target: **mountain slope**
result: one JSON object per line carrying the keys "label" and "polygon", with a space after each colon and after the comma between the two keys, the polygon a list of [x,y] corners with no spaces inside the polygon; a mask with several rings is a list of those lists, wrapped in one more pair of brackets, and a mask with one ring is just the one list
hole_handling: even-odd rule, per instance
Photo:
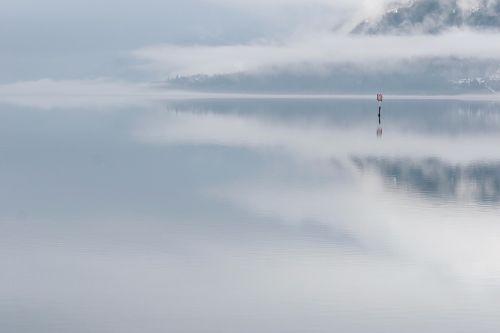
{"label": "mountain slope", "polygon": [[226,92],[224,91],[267,93],[265,92],[282,93],[371,93],[378,90],[394,93],[435,94],[455,94],[471,92],[478,93],[487,93],[500,91],[500,72],[498,63],[494,61],[469,60],[456,58],[433,58],[431,59],[415,59],[399,64],[399,66],[382,71],[368,71],[353,64],[333,64],[324,68],[321,74],[314,70],[298,72],[284,68],[280,71],[276,70],[271,72],[226,74],[210,76],[203,75],[173,78],[167,81],[167,85],[172,88],[193,90]]}
{"label": "mountain slope", "polygon": [[490,29],[500,30],[500,0],[480,0],[468,5],[462,5],[463,1],[453,0],[415,0],[406,2],[395,2],[389,5],[383,15],[372,21],[366,20],[357,25],[352,32],[356,34],[401,34],[424,33],[435,34],[453,28]]}
{"label": "mountain slope", "polygon": [[[248,72],[214,75],[200,75],[173,78],[166,81],[168,86],[175,88],[215,91],[298,93],[371,93],[378,91],[397,93],[433,94],[488,93],[500,93],[500,61],[493,57],[478,57],[453,54],[442,56],[416,56],[403,58],[389,62],[379,69],[376,65],[368,67],[350,62],[322,64],[320,73],[316,67],[303,64],[276,66],[268,71]],[[415,0],[393,3],[387,7],[384,13],[374,20],[361,22],[352,32],[354,39],[358,37],[353,35],[392,35],[439,34],[451,29],[491,30],[500,33],[500,0]],[[360,48],[360,52],[367,51]]]}

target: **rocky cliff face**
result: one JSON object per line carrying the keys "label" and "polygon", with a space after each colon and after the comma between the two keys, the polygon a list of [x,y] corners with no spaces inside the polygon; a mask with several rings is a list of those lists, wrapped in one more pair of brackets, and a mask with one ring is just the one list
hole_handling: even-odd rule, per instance
{"label": "rocky cliff face", "polygon": [[491,29],[500,30],[500,0],[478,0],[474,1],[452,0],[414,0],[405,2],[394,2],[387,7],[385,13],[379,17],[370,21],[366,20],[357,25],[353,32],[357,34],[401,34],[424,33],[434,34],[442,32],[452,28]]}

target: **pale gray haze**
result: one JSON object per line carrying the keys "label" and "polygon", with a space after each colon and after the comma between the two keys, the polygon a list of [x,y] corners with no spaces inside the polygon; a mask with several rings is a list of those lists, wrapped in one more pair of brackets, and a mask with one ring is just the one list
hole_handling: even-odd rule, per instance
{"label": "pale gray haze", "polygon": [[340,93],[370,93],[378,87],[397,93],[492,93],[500,86],[500,66],[497,60],[500,55],[499,20],[500,5],[496,1],[476,0],[427,0],[407,2],[368,1],[292,0],[249,1],[245,0],[127,1],[69,1],[56,0],[38,1],[2,1],[0,8],[2,51],[0,55],[1,84],[42,80],[78,80],[103,79],[136,82],[162,82],[166,88],[208,91]]}
{"label": "pale gray haze", "polygon": [[[500,329],[500,0],[403,0],[399,1],[295,0],[0,0],[0,285],[0,332],[12,333],[498,333]],[[385,93],[379,105],[375,94]]]}

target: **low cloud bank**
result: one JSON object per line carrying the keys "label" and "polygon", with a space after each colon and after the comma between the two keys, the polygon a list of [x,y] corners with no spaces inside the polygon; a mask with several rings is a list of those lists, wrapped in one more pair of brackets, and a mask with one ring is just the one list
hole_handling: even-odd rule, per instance
{"label": "low cloud bank", "polygon": [[150,83],[142,83],[126,81],[120,81],[109,79],[77,80],[64,80],[43,79],[31,81],[21,81],[0,85],[0,103],[45,109],[62,108],[80,108],[102,110],[112,107],[119,107],[135,105],[146,105],[157,100],[170,99],[184,99],[205,97],[210,95],[199,93],[193,93],[168,89],[164,87]]}
{"label": "low cloud bank", "polygon": [[422,58],[447,57],[470,59],[493,60],[500,56],[500,34],[482,32],[480,33],[467,30],[455,30],[443,35],[393,36],[357,36],[337,34],[326,32],[295,35],[284,41],[261,41],[249,44],[206,46],[208,45],[196,45],[184,46],[167,44],[150,46],[133,51],[132,56],[143,63],[139,67],[167,77],[196,75],[198,74],[213,75],[247,72],[267,72],[284,68],[306,66],[306,68],[315,68],[320,72],[323,66],[339,63],[348,63],[361,66],[361,70],[382,71],[397,65],[402,61]]}

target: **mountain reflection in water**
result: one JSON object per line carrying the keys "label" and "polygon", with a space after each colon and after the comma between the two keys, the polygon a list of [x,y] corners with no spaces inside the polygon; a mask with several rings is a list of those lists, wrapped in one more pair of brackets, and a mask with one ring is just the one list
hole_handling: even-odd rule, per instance
{"label": "mountain reflection in water", "polygon": [[122,101],[108,100],[99,108],[99,100],[60,101],[55,97],[41,107],[28,98],[0,106],[0,258],[3,268],[0,278],[0,327],[7,332],[355,332],[496,332],[500,330],[500,222],[500,149],[500,107],[491,103],[440,101],[383,101],[383,139],[374,134],[378,125],[376,101],[350,100],[260,100],[230,99],[222,100],[146,101],[128,106]]}
{"label": "mountain reflection in water", "polygon": [[497,204],[500,200],[500,162],[490,163],[473,162],[465,165],[455,165],[443,162],[436,158],[419,160],[372,158],[353,158],[353,162],[363,171],[376,170],[387,180],[388,186],[414,191],[434,199],[472,200],[487,204]]}

